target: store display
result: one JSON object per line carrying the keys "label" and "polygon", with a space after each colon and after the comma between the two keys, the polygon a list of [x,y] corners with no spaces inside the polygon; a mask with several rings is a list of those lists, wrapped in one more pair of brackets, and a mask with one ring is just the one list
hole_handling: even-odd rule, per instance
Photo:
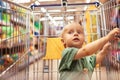
{"label": "store display", "polygon": [[3,1],[0,0],[0,72],[4,70],[12,64],[17,60],[18,60],[20,56],[17,55],[20,54],[22,55],[24,50],[27,48],[24,47],[26,43],[22,43],[25,42],[26,28],[25,29],[26,24],[25,26],[26,22],[26,18],[24,14],[25,12],[25,10],[23,9],[20,8],[22,7],[16,7],[15,5],[11,5],[7,2]]}

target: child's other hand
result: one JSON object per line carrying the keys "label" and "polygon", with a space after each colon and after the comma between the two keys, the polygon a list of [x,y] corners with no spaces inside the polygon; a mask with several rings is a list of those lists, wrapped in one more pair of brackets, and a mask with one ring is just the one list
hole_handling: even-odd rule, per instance
{"label": "child's other hand", "polygon": [[120,29],[118,28],[114,28],[113,30],[109,32],[107,36],[109,40],[115,40],[119,38],[115,36],[119,34],[120,34]]}
{"label": "child's other hand", "polygon": [[102,50],[107,53],[109,51],[113,48],[111,48],[111,44],[112,43],[108,42],[103,46],[103,49]]}

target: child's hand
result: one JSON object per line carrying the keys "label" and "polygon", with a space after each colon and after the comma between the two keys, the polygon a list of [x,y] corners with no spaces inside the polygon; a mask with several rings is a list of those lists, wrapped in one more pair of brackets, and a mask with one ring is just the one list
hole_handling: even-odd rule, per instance
{"label": "child's hand", "polygon": [[119,38],[117,37],[116,37],[119,33],[120,35],[120,29],[118,28],[114,28],[113,30],[109,32],[107,36],[109,40],[115,40]]}
{"label": "child's hand", "polygon": [[107,53],[108,54],[109,54],[111,50],[112,49],[111,44],[112,43],[108,42],[105,44],[104,45],[101,50],[97,53],[96,60],[96,64],[101,64],[101,63],[105,57]]}
{"label": "child's hand", "polygon": [[111,43],[109,42],[104,45],[102,50],[106,53],[108,53],[108,50],[109,52],[112,48],[111,47]]}

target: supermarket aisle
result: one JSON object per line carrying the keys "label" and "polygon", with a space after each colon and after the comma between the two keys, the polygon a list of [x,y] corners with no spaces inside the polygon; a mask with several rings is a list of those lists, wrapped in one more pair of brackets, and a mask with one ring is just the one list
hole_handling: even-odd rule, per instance
{"label": "supermarket aisle", "polygon": [[[26,50],[29,50],[29,38],[28,33],[24,33],[24,32],[28,32],[29,26],[28,24],[31,23],[36,23],[36,25],[34,25],[36,31],[34,32],[37,32],[38,26],[36,26],[37,24],[36,22],[40,23],[38,22],[40,21],[36,19],[39,18],[36,14],[34,17],[33,22],[28,22],[31,20],[30,16],[34,16],[29,13],[31,10],[25,8],[21,6],[16,5],[12,3],[7,0],[1,0],[6,2],[11,6],[7,8],[6,7],[5,11],[1,11],[0,18],[1,20],[0,25],[0,42],[1,43],[0,48],[0,56],[1,54],[0,61],[0,68],[6,67],[10,66],[9,63],[13,62],[19,59],[19,56],[23,56],[21,55],[25,54]],[[23,57],[23,59],[18,61],[15,65],[15,66],[9,68],[9,69],[3,76],[3,77],[7,77],[7,79],[1,79],[0,77],[0,80],[59,80],[58,68],[59,60],[46,60],[48,61],[40,60],[33,60],[33,65],[32,63],[29,67],[27,59],[28,61],[29,56],[28,55]],[[80,14],[79,16],[83,17],[83,20],[88,21],[92,23],[89,26],[87,25],[86,29],[90,28],[90,33],[94,34],[95,32],[95,37],[94,35],[90,36],[88,36],[92,38],[88,38],[88,42],[94,39],[94,38],[97,39],[96,36],[96,32],[98,36],[99,35],[103,35],[101,37],[105,35],[109,30],[113,29],[113,25],[110,24],[111,17],[113,20],[113,24],[114,22],[119,28],[119,21],[114,20],[115,19],[117,19],[119,15],[116,15],[119,10],[120,12],[119,4],[120,6],[120,3],[118,3],[114,2],[117,0],[111,0],[106,4],[103,4],[100,8],[100,14],[97,14],[93,15],[93,12],[91,15],[91,10],[89,14],[90,16],[87,16],[84,17]],[[107,71],[106,71],[106,67],[102,67],[99,69],[95,69],[94,74],[93,72],[92,80],[120,80],[120,69],[118,70],[117,70],[110,68],[110,70],[107,69]],[[45,37],[50,37],[52,36],[50,35],[55,35],[54,30],[53,33],[51,28],[53,28],[55,29],[53,25],[48,25],[48,24],[49,20],[47,20],[45,24],[48,26],[46,26],[42,25],[40,30],[38,32],[40,31],[40,37],[41,41],[40,42],[44,41],[47,38]],[[96,24],[96,25],[98,24],[90,21],[89,21],[89,18],[90,17],[91,19],[91,20],[98,17],[101,19],[94,22],[96,22],[100,23],[99,25],[101,29],[98,30],[102,30],[98,33],[96,28],[98,27],[96,26],[90,26]],[[119,48],[118,44],[115,44],[118,42],[115,42],[113,50],[113,52],[118,53],[120,52],[116,50]],[[56,29],[58,32],[56,30],[56,33],[60,33],[59,32],[62,28],[62,26],[60,25],[56,27]],[[118,62],[118,66],[116,67],[120,68],[120,63],[119,65],[120,60],[115,60],[112,65],[113,65],[117,62]],[[51,17],[59,17],[60,18],[64,15],[55,14]],[[77,14],[68,14],[69,18],[73,17],[72,18],[74,21],[74,16]],[[23,66],[24,63],[28,67],[22,68],[24,70],[19,69],[20,66]],[[43,13],[41,13],[42,17],[42,19],[44,19],[46,15]],[[116,59],[119,58],[119,55],[113,55]],[[47,28],[50,26],[50,33],[46,33],[44,32],[49,32]],[[12,59],[6,59],[6,58],[8,56]],[[7,64],[3,65],[4,61]],[[0,72],[4,71],[0,69]],[[47,36],[46,35],[46,34],[51,34]],[[53,36],[51,37],[56,37],[57,36]],[[63,20],[64,19],[60,20],[63,21]],[[1,33],[1,32],[5,32],[3,33]],[[6,44],[6,45],[4,44],[5,42]],[[43,43],[40,44],[43,45]],[[30,14],[25,14],[28,13]],[[53,21],[55,20],[50,20]],[[1,23],[4,22],[6,23]],[[6,34],[9,33],[11,34]],[[27,47],[22,47],[25,46]],[[1,6],[0,8],[1,10]],[[35,22],[34,20],[35,18]],[[43,37],[44,35],[44,39]],[[7,56],[6,54],[7,52]]]}

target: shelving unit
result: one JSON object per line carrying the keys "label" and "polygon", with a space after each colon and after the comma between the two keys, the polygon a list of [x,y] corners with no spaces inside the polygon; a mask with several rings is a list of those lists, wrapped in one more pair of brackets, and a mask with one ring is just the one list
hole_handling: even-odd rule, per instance
{"label": "shelving unit", "polygon": [[1,2],[0,0],[1,5],[0,6],[0,15],[1,13],[0,18],[0,73],[2,73],[4,71],[16,62],[21,56],[25,54],[25,51],[29,50],[29,21],[27,21],[29,17],[30,14],[29,13],[27,9],[17,5],[18,4],[15,4],[9,1],[3,0]]}

